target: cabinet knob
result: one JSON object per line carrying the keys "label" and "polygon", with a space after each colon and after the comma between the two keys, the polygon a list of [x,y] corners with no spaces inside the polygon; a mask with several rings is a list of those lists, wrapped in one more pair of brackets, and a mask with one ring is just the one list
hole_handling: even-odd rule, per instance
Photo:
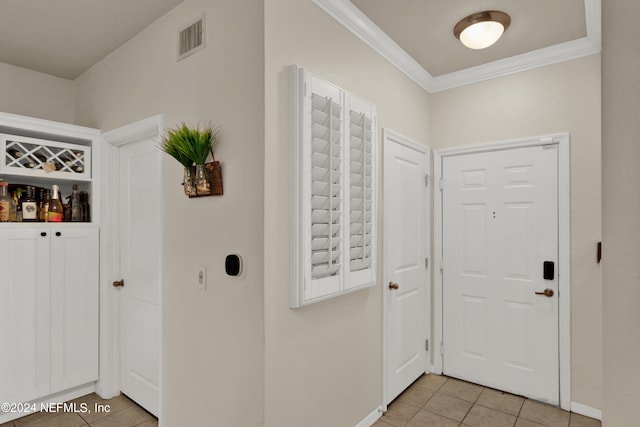
{"label": "cabinet knob", "polygon": [[123,287],[124,285],[124,279],[122,279],[118,281],[114,281],[113,284],[114,287]]}
{"label": "cabinet knob", "polygon": [[61,235],[61,231],[60,233],[59,231],[54,234],[58,237],[62,236]]}
{"label": "cabinet knob", "polygon": [[47,233],[46,232],[42,232],[39,234],[43,237],[46,237],[47,235]]}

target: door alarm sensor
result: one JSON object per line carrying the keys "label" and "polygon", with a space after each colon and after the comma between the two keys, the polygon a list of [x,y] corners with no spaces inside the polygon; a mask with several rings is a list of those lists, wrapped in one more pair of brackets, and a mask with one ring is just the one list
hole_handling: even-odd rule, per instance
{"label": "door alarm sensor", "polygon": [[242,261],[241,257],[237,254],[231,254],[226,256],[225,263],[225,270],[227,275],[232,276],[239,276],[242,271]]}

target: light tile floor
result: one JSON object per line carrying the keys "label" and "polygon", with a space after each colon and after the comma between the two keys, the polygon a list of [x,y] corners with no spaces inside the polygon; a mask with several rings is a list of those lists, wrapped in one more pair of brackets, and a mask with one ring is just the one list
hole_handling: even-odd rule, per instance
{"label": "light tile floor", "polygon": [[423,375],[389,405],[387,413],[375,423],[373,427],[546,427],[601,427],[600,421],[569,412],[531,400],[474,384],[439,375]]}
{"label": "light tile floor", "polygon": [[[56,413],[38,412],[0,425],[0,427],[80,427],[84,426],[101,427],[158,427],[157,419],[123,395],[110,399],[103,399],[95,394],[90,394],[71,401],[76,404],[77,412],[60,412]],[[89,412],[83,413],[81,403],[85,403]],[[96,405],[103,405],[104,411],[95,411]],[[106,409],[108,404],[108,412]]]}

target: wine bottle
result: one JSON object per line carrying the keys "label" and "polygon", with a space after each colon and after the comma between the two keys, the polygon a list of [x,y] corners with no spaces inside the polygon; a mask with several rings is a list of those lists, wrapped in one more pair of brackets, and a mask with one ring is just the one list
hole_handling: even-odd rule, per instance
{"label": "wine bottle", "polygon": [[81,190],[80,195],[80,200],[82,207],[82,221],[85,222],[90,222],[91,220],[90,213],[89,196],[87,192]]}
{"label": "wine bottle", "polygon": [[74,184],[73,187],[70,202],[71,217],[71,221],[76,222],[81,222],[83,218],[82,211],[82,207],[78,190],[77,184]]}
{"label": "wine bottle", "polygon": [[59,186],[54,184],[52,187],[52,195],[50,201],[48,213],[48,222],[62,222],[63,218],[63,208],[59,193]]}
{"label": "wine bottle", "polygon": [[22,212],[22,218],[23,222],[33,222],[38,221],[38,202],[35,196],[35,188],[32,186],[27,186],[27,192],[25,196],[24,195],[21,202]]}
{"label": "wine bottle", "polygon": [[7,153],[10,154],[13,159],[17,159],[21,157],[23,154],[22,152],[17,149],[13,148],[9,148],[8,150],[7,148]]}
{"label": "wine bottle", "polygon": [[0,181],[0,222],[10,222],[10,212],[12,200],[8,194],[8,183],[4,181]]}
{"label": "wine bottle", "polygon": [[18,189],[14,192],[13,192],[12,196],[14,200],[14,204],[16,205],[16,222],[22,222],[22,214],[21,199],[22,189],[20,188],[16,188]]}
{"label": "wine bottle", "polygon": [[41,221],[48,221],[49,199],[50,201],[50,191],[48,190],[43,189],[41,193],[40,215],[40,216]]}

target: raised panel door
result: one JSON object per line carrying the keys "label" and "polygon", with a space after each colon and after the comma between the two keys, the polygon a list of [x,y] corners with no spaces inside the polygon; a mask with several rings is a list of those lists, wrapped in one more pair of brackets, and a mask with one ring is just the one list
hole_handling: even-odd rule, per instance
{"label": "raised panel door", "polygon": [[67,228],[59,230],[53,230],[51,238],[51,306],[51,393],[98,380],[98,256],[98,228]]}
{"label": "raised panel door", "polygon": [[33,229],[9,229],[0,231],[0,325],[0,402],[25,402],[49,394],[49,324],[50,302],[49,273],[49,237],[47,232]]}

